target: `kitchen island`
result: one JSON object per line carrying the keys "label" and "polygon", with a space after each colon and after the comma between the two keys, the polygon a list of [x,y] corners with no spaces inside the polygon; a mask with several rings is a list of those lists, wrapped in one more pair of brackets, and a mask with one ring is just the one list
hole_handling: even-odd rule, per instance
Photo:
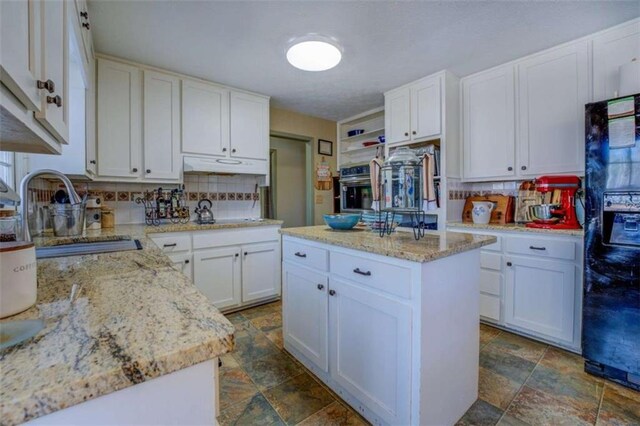
{"label": "kitchen island", "polygon": [[376,233],[359,228],[349,231],[334,231],[325,226],[283,229],[283,331],[285,348],[373,424],[454,424],[476,400],[478,391],[480,247],[496,242],[495,237],[458,233],[429,233],[417,242],[411,232],[398,232],[382,238]]}
{"label": "kitchen island", "polygon": [[[42,318],[46,326],[34,338],[0,353],[0,413],[2,426],[29,422],[35,424],[196,424],[214,424],[217,408],[217,357],[234,349],[234,327],[186,277],[176,270],[170,259],[144,235],[154,228],[132,225],[109,230],[87,232],[85,236],[74,240],[90,242],[130,235],[141,240],[143,250],[38,260],[38,298],[35,306],[24,312],[1,321]],[[36,238],[36,245],[57,245],[69,239]],[[71,289],[76,284],[76,301],[70,302]]]}

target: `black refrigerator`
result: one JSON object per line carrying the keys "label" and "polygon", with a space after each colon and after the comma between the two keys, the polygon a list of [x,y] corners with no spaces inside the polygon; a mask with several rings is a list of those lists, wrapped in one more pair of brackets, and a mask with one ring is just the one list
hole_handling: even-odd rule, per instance
{"label": "black refrigerator", "polygon": [[586,105],[585,229],[584,242],[584,285],[582,342],[585,371],[614,381],[640,391],[640,94]]}

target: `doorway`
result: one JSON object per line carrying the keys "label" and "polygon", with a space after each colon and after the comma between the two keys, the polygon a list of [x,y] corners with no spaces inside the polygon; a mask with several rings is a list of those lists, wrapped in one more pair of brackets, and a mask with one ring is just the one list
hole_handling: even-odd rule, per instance
{"label": "doorway", "polygon": [[283,227],[295,227],[312,225],[313,219],[313,205],[312,200],[313,194],[311,176],[312,157],[311,138],[281,134],[272,134],[270,138],[270,185],[265,195],[267,198],[266,203],[265,216],[283,221]]}

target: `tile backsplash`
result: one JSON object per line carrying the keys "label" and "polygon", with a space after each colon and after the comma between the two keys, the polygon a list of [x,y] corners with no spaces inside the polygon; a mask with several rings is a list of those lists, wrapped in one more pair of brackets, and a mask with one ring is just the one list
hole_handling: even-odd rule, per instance
{"label": "tile backsplash", "polygon": [[[207,198],[213,202],[212,210],[216,219],[223,219],[257,217],[261,216],[259,197],[256,186],[262,178],[251,175],[238,175],[228,176],[197,174],[184,174],[185,195],[192,219],[195,220],[196,216],[194,212],[199,200]],[[138,204],[134,201],[145,191],[155,190],[160,187],[168,191],[177,188],[179,184],[152,184],[130,183],[90,182],[74,182],[74,186],[79,193],[101,196],[105,206],[109,207],[114,209],[116,224],[144,223],[144,208],[142,204]],[[42,197],[48,199],[52,192],[63,185],[56,182],[51,182],[51,189]]]}

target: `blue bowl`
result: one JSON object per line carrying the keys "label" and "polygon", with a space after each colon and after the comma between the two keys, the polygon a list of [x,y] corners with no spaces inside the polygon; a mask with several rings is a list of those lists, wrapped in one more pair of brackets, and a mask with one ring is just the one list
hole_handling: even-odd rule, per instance
{"label": "blue bowl", "polygon": [[350,137],[356,136],[361,134],[364,133],[365,130],[363,129],[355,129],[347,132],[347,136]]}
{"label": "blue bowl", "polygon": [[340,230],[347,230],[351,229],[359,222],[361,214],[324,214],[323,217],[326,224],[333,229]]}

